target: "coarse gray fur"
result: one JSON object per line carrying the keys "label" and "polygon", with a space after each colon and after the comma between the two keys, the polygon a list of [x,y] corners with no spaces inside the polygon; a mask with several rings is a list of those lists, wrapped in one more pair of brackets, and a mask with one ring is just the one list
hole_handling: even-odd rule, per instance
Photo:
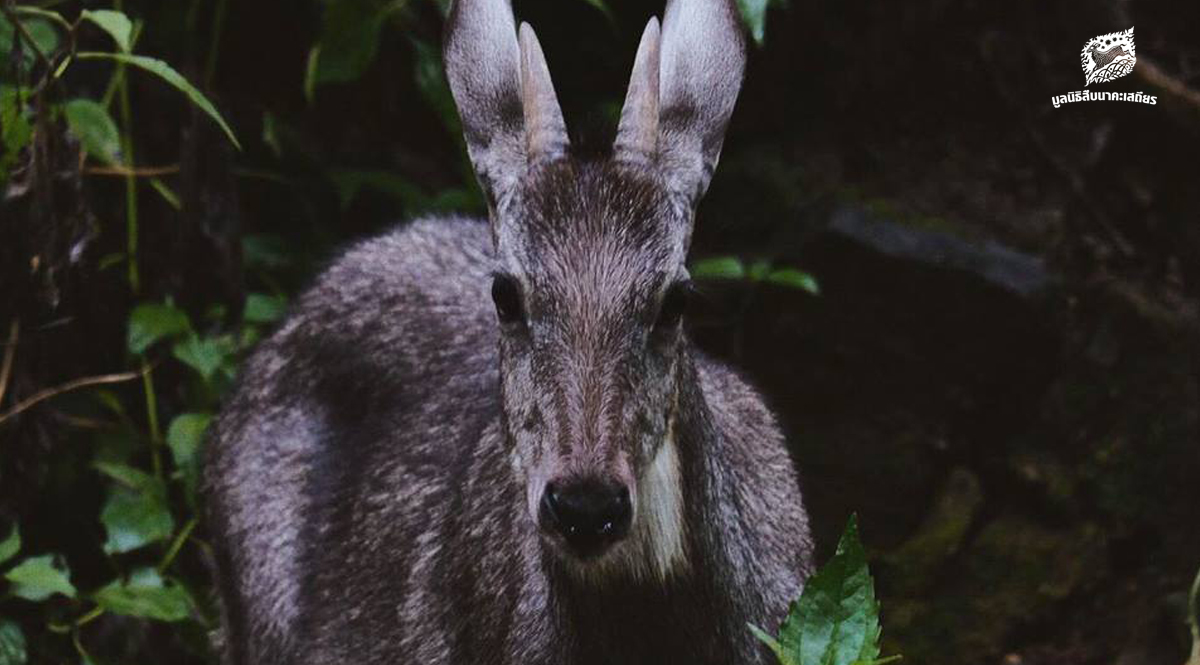
{"label": "coarse gray fur", "polygon": [[[811,541],[794,470],[771,412],[744,380],[692,348],[674,311],[688,283],[685,262],[695,207],[713,173],[742,74],[744,44],[730,0],[669,0],[662,29],[652,18],[641,41],[612,158],[586,162],[573,156],[541,49],[527,24],[517,29],[507,0],[457,0],[449,18],[444,57],[472,159],[488,199],[490,222],[457,218],[423,219],[350,249],[296,301],[281,328],[254,352],[212,432],[205,473],[208,516],[218,557],[222,653],[226,665],[355,663],[611,665],[768,663],[770,654],[751,636],[746,623],[774,629],[811,569]],[[552,487],[593,480],[627,492],[631,522],[596,554],[573,550],[564,531],[540,512]]]}

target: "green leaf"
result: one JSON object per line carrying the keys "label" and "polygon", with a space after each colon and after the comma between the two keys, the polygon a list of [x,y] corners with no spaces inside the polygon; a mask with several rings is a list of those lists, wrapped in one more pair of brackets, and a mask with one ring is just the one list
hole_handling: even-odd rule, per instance
{"label": "green leaf", "polygon": [[440,49],[434,45],[415,37],[411,42],[415,52],[414,80],[421,95],[429,106],[441,120],[443,126],[451,138],[458,146],[459,166],[462,182],[467,183],[467,188],[445,191],[427,204],[423,201],[416,202],[406,201],[406,213],[414,216],[423,212],[451,209],[459,211],[467,210],[482,211],[485,207],[482,191],[479,187],[467,154],[460,120],[444,69]]}
{"label": "green leaf", "polygon": [[[59,32],[51,22],[39,16],[20,19],[19,21],[29,34],[37,48],[44,56],[51,57],[58,48],[60,43]],[[0,17],[0,54],[7,60],[14,51],[14,43],[19,42],[19,58],[17,62],[23,69],[29,67],[34,61],[36,57],[33,50],[29,47],[28,42],[15,31],[13,26],[6,18]],[[28,14],[36,12],[22,11],[22,13]]]}
{"label": "green leaf", "polygon": [[42,601],[57,593],[69,597],[74,597],[76,592],[69,580],[69,574],[65,565],[57,561],[54,555],[45,555],[27,559],[7,573],[5,577],[12,585],[13,595],[36,602]]}
{"label": "green leaf", "polygon": [[242,241],[242,255],[244,266],[249,267],[271,269],[287,266],[291,261],[292,253],[282,238],[278,236],[263,234],[252,234],[244,237]]}
{"label": "green leaf", "polygon": [[418,39],[412,39],[415,58],[414,69],[414,80],[421,95],[438,116],[447,132],[453,137],[460,137],[462,132],[461,123],[445,73],[440,50],[433,45]]}
{"label": "green leaf", "polygon": [[0,665],[24,665],[27,661],[27,655],[25,639],[22,631],[19,625],[12,621],[6,620],[0,620]]}
{"label": "green leaf", "polygon": [[321,37],[311,53],[309,84],[312,88],[325,83],[345,83],[359,79],[375,59],[378,48],[380,33],[387,18],[406,4],[404,0],[398,0],[381,5],[378,1],[358,0],[353,2],[343,1],[329,2],[326,6]]}
{"label": "green leaf", "polygon": [[103,464],[125,464],[137,454],[144,451],[146,444],[137,428],[131,422],[125,421],[115,427],[97,431],[93,439],[94,459],[94,467]]}
{"label": "green leaf", "polygon": [[0,564],[2,564],[16,555],[21,546],[21,540],[18,526],[14,524],[10,534],[2,541],[0,541]]}
{"label": "green leaf", "polygon": [[165,338],[174,337],[190,331],[191,327],[187,315],[170,304],[148,303],[137,306],[131,314],[128,327],[127,346],[130,352],[137,354],[142,353],[154,343]]}
{"label": "green leaf", "polygon": [[199,108],[220,126],[234,146],[240,150],[241,146],[232,130],[210,101],[196,88],[168,64],[158,59],[124,53],[81,52],[76,57],[80,59],[106,59],[137,67],[157,76],[183,93]]}
{"label": "green leaf", "polygon": [[712,257],[695,262],[689,271],[694,279],[741,279],[747,276],[746,269],[742,261],[735,257]]}
{"label": "green leaf", "polygon": [[328,172],[337,192],[343,210],[347,209],[362,189],[369,189],[384,194],[403,203],[424,198],[424,195],[419,188],[409,180],[395,174],[384,171],[368,171],[335,169]]}
{"label": "green leaf", "polygon": [[110,488],[109,496],[102,510],[100,518],[107,534],[104,551],[111,554],[128,552],[152,543],[169,538],[174,530],[174,522],[167,504],[166,491],[162,481],[137,469],[120,464],[106,463],[96,463],[96,468],[119,482]]}
{"label": "green leaf", "polygon": [[814,276],[806,272],[790,268],[772,271],[766,276],[765,281],[776,284],[798,289],[809,293],[813,295],[820,295],[820,291],[818,283]]}
{"label": "green leaf", "polygon": [[768,646],[772,651],[781,665],[799,665],[792,660],[790,655],[784,648],[782,644],[772,636],[756,626],[749,624],[749,628],[754,636]]}
{"label": "green leaf", "polygon": [[167,443],[176,467],[179,471],[190,497],[196,491],[199,475],[199,464],[197,454],[203,442],[205,432],[212,419],[212,414],[192,413],[185,413],[177,416],[172,420],[167,433]]}
{"label": "green leaf", "polygon": [[213,338],[202,338],[194,334],[175,344],[173,348],[173,356],[194,369],[202,376],[205,381],[209,381],[220,367],[231,349],[220,340]]}
{"label": "green leaf", "polygon": [[55,24],[63,30],[68,32],[73,29],[71,24],[58,12],[30,5],[16,5],[12,7],[18,15],[24,16],[37,17],[42,19],[46,19]]}
{"label": "green leaf", "polygon": [[124,419],[126,414],[125,408],[119,397],[110,390],[101,388],[96,390],[92,393],[99,403],[114,414]]}
{"label": "green leaf", "polygon": [[[15,87],[0,86],[0,186],[4,183],[11,168],[17,163],[20,153],[29,143],[33,134],[33,127],[27,116],[25,100],[28,92]],[[0,53],[7,52],[0,48]]]}
{"label": "green leaf", "polygon": [[858,537],[857,520],[852,517],[833,557],[808,580],[801,596],[791,607],[775,639],[752,627],[753,633],[771,647],[783,665],[864,665],[878,662],[880,629],[879,610],[864,551]]}
{"label": "green leaf", "polygon": [[285,298],[263,294],[251,293],[246,300],[243,316],[246,321],[254,323],[270,323],[282,318],[286,310],[287,303]]}
{"label": "green leaf", "polygon": [[276,158],[281,158],[283,150],[277,127],[277,120],[274,114],[268,111],[263,113],[262,126],[262,142],[269,147]]}
{"label": "green leaf", "polygon": [[84,10],[80,15],[81,19],[89,21],[106,31],[114,40],[122,52],[129,52],[131,48],[132,23],[124,13],[112,10]]}
{"label": "green leaf", "polygon": [[90,99],[75,99],[65,103],[64,110],[68,125],[72,133],[79,138],[88,154],[108,163],[117,163],[120,149],[120,137],[115,123],[104,106]]}
{"label": "green leaf", "polygon": [[127,488],[139,491],[153,491],[158,481],[153,475],[131,466],[121,463],[104,461],[106,462],[94,462],[93,467],[105,475]]}
{"label": "green leaf", "polygon": [[305,74],[303,88],[306,100],[311,104],[315,98],[315,90],[317,83],[317,77],[318,67],[320,60],[320,44],[313,46],[310,50],[306,62]]}
{"label": "green leaf", "polygon": [[182,203],[177,195],[164,183],[159,178],[150,178],[149,183],[154,190],[163,198],[165,202],[177,211],[182,211]]}
{"label": "green leaf", "polygon": [[616,23],[613,15],[605,0],[583,0],[588,4],[600,11],[610,23]]}
{"label": "green leaf", "polygon": [[750,264],[746,271],[746,275],[749,280],[756,281],[763,281],[767,276],[771,269],[771,263],[766,260],[757,260]]}
{"label": "green leaf", "polygon": [[767,11],[771,6],[786,6],[787,0],[737,0],[737,4],[743,20],[757,45],[761,46],[765,40],[765,30]]}
{"label": "green leaf", "polygon": [[204,413],[184,413],[175,417],[168,428],[167,443],[172,452],[173,458],[177,466],[182,467],[192,464],[196,453],[203,441],[204,434],[212,419],[212,415]]}
{"label": "green leaf", "polygon": [[761,46],[764,42],[766,13],[770,0],[737,0],[737,4],[743,19],[755,43]]}
{"label": "green leaf", "polygon": [[169,622],[180,621],[189,618],[191,602],[187,593],[180,585],[166,584],[154,568],[143,568],[134,572],[128,581],[117,580],[102,588],[93,594],[93,600],[106,610],[116,614]]}

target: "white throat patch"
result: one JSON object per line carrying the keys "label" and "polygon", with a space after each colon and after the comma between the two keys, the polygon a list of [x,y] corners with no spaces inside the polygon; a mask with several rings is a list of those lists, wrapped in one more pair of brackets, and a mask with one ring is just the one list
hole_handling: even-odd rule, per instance
{"label": "white throat patch", "polygon": [[648,557],[654,577],[663,582],[673,573],[680,572],[687,564],[685,548],[685,532],[682,478],[677,444],[673,424],[640,480],[638,485],[637,518],[640,523],[635,529],[634,538],[640,540],[642,555]]}
{"label": "white throat patch", "polygon": [[672,423],[653,458],[637,479],[637,495],[633,528],[625,540],[615,546],[613,550],[597,561],[570,567],[583,581],[600,586],[615,581],[632,578],[641,581],[665,582],[672,577],[685,574],[689,567],[686,549],[686,532],[684,516],[683,482],[678,448]]}

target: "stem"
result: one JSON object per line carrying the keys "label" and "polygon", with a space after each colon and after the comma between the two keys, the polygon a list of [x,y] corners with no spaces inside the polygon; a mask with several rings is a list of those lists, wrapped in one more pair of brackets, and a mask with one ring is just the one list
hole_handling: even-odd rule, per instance
{"label": "stem", "polygon": [[58,634],[77,633],[77,629],[101,616],[105,613],[105,609],[99,605],[94,608],[77,619],[69,623],[62,623],[50,622],[46,625],[50,631]]}
{"label": "stem", "polygon": [[164,476],[160,450],[162,442],[162,437],[158,419],[156,397],[150,366],[144,355],[141,359],[143,382],[146,403],[147,417],[150,432],[152,464],[155,477],[160,479]]}
{"label": "stem", "polygon": [[168,550],[161,561],[158,566],[158,571],[160,575],[164,574],[174,560],[181,549],[199,522],[196,517],[192,517],[186,524],[173,540]]}
{"label": "stem", "polygon": [[59,14],[55,12],[49,11],[42,7],[24,6],[15,6],[13,9],[14,13],[43,18],[55,23],[64,30],[68,35],[73,34],[74,27]]}
{"label": "stem", "polygon": [[[125,196],[126,200],[127,250],[128,278],[132,294],[136,296],[140,290],[140,277],[138,267],[138,233],[137,178],[129,174],[126,178]],[[122,150],[127,165],[132,166],[136,163],[133,138],[132,111],[129,97],[128,80],[125,74],[125,64],[117,63],[119,80],[117,91],[119,100],[122,128]],[[118,11],[123,11],[123,0],[114,0],[114,8]]]}
{"label": "stem", "polygon": [[6,344],[2,363],[0,363],[0,406],[3,406],[3,400],[7,390],[8,383],[10,378],[17,345],[19,339],[20,323],[19,318],[14,318],[10,326],[10,331],[8,340]]}
{"label": "stem", "polygon": [[72,643],[83,662],[87,663],[94,662],[92,658],[82,645],[80,640],[78,627],[77,627],[71,631]]}
{"label": "stem", "polygon": [[[28,409],[43,401],[64,393],[91,386],[118,383],[136,379],[140,375],[136,372],[119,373],[88,377],[73,380],[59,386],[41,390],[16,404],[6,412],[0,413],[0,425]],[[150,367],[144,366],[143,371],[148,372]]]}
{"label": "stem", "polygon": [[211,90],[216,68],[227,8],[227,0],[218,0],[213,20],[211,40],[205,67],[204,82],[205,90]]}
{"label": "stem", "polygon": [[75,627],[79,627],[87,624],[104,614],[105,610],[102,606],[98,606],[82,616],[74,622]]}
{"label": "stem", "polygon": [[120,165],[112,166],[90,166],[85,168],[84,172],[90,175],[119,176],[146,177],[153,177],[178,173],[180,170],[180,165],[173,165],[158,167],[128,167]]}

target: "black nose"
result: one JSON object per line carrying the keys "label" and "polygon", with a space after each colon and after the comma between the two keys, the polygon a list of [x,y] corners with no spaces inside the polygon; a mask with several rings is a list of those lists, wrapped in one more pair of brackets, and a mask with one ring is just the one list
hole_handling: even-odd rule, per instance
{"label": "black nose", "polygon": [[631,510],[628,490],[624,485],[594,481],[579,481],[561,485],[554,483],[548,484],[541,502],[540,519],[544,527],[559,533],[570,548],[579,556],[584,558],[598,554],[627,534],[631,518]]}

